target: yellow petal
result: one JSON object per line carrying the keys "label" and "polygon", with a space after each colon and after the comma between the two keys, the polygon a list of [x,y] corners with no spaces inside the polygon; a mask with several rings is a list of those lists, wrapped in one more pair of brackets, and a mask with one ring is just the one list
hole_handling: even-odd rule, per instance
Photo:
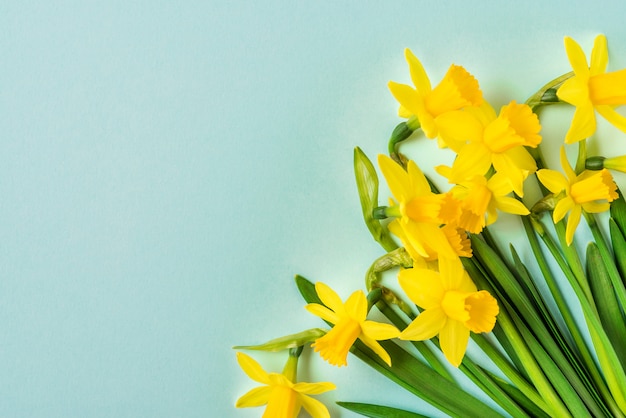
{"label": "yellow petal", "polygon": [[329,412],[325,405],[319,401],[311,397],[303,395],[299,395],[299,401],[301,402],[302,406],[312,418],[330,418]]}
{"label": "yellow petal", "polygon": [[596,131],[596,122],[594,109],[591,101],[577,106],[569,129],[566,135],[565,142],[567,144],[571,144],[590,137]]}
{"label": "yellow petal", "polygon": [[618,113],[613,107],[606,105],[600,105],[595,107],[600,115],[606,119],[610,123],[617,128],[626,133],[626,117]]}
{"label": "yellow petal", "polygon": [[460,183],[476,175],[485,175],[491,166],[492,160],[492,154],[483,143],[470,143],[461,148],[452,166],[452,172],[449,180],[454,183]]}
{"label": "yellow petal", "polygon": [[269,377],[268,373],[264,371],[262,367],[251,357],[241,352],[237,352],[237,360],[240,366],[245,373],[253,380],[257,382],[265,384],[269,384]]}
{"label": "yellow petal", "polygon": [[461,322],[453,320],[448,320],[445,325],[441,330],[439,334],[439,340],[441,348],[446,358],[453,366],[457,367],[461,364],[467,348],[470,330]]}
{"label": "yellow petal", "polygon": [[590,64],[590,75],[594,75],[604,73],[606,69],[608,62],[608,52],[607,41],[605,36],[601,34],[596,37],[594,41],[594,45],[592,50]]}
{"label": "yellow petal", "polygon": [[569,37],[565,37],[564,42],[567,55],[571,66],[577,76],[584,76],[588,75],[589,71],[589,67],[584,52],[578,43],[576,43],[573,39]]}
{"label": "yellow petal", "polygon": [[573,76],[565,81],[557,91],[557,96],[560,100],[576,106],[581,105],[590,101],[588,80],[577,76]]}
{"label": "yellow petal", "polygon": [[459,257],[440,257],[439,261],[440,279],[444,290],[456,290],[467,291],[466,287],[468,279],[472,286],[470,291],[476,291],[464,268]]}
{"label": "yellow petal", "polygon": [[583,203],[582,206],[583,210],[589,213],[601,213],[609,210],[610,208],[610,204],[606,202],[601,203],[595,202],[586,202],[588,203]]}
{"label": "yellow petal", "polygon": [[305,306],[305,309],[311,313],[321,318],[326,321],[330,322],[335,325],[340,319],[336,313],[324,306],[316,303],[312,303]]}
{"label": "yellow petal", "polygon": [[564,190],[568,189],[569,183],[562,173],[554,170],[546,169],[540,169],[536,174],[542,184],[552,193],[557,194]]}
{"label": "yellow petal", "polygon": [[465,111],[451,111],[443,114],[437,117],[436,121],[440,137],[452,149],[457,152],[459,151],[458,146],[467,142],[475,142],[482,139],[483,131],[483,126],[477,118],[472,113]]}
{"label": "yellow petal", "polygon": [[341,299],[334,290],[325,284],[321,282],[315,282],[315,289],[318,296],[324,305],[339,315],[344,312],[344,305]]}
{"label": "yellow petal", "polygon": [[407,170],[408,176],[410,183],[410,189],[412,193],[420,195],[425,194],[431,194],[431,189],[429,184],[424,174],[413,160],[409,160],[407,164]]}
{"label": "yellow petal", "polygon": [[414,194],[414,192],[411,188],[411,184],[407,172],[397,163],[387,156],[380,154],[378,157],[378,164],[394,197],[401,202],[405,202],[411,198]]}
{"label": "yellow petal", "polygon": [[362,333],[367,337],[377,340],[385,340],[397,337],[401,332],[394,326],[390,324],[381,323],[369,320],[365,321],[361,324]]}
{"label": "yellow petal", "polygon": [[553,219],[554,223],[556,223],[563,219],[568,211],[570,211],[575,205],[574,201],[568,196],[560,200],[556,205],[553,212]]}
{"label": "yellow petal", "polygon": [[383,347],[374,339],[364,335],[361,335],[359,338],[362,342],[376,354],[389,366],[391,366],[391,359],[389,355]]}
{"label": "yellow petal", "polygon": [[238,399],[235,406],[238,408],[255,407],[261,406],[267,404],[270,396],[273,390],[273,388],[269,386],[263,386],[252,389]]}
{"label": "yellow petal", "polygon": [[514,198],[510,197],[495,197],[496,205],[499,210],[504,212],[519,215],[527,215],[530,213],[528,209],[522,202]]}
{"label": "yellow petal", "polygon": [[422,98],[416,90],[407,85],[390,81],[388,84],[388,88],[394,97],[402,107],[410,113],[417,116],[422,111],[424,105]]}
{"label": "yellow petal", "polygon": [[294,384],[293,389],[298,392],[304,394],[311,395],[315,395],[327,392],[328,391],[336,389],[336,387],[333,383],[327,382],[308,383],[306,382],[299,382]]}
{"label": "yellow petal", "polygon": [[442,308],[432,308],[424,311],[419,314],[416,319],[411,322],[400,335],[399,338],[403,340],[420,341],[429,339],[437,335],[445,326],[447,318]]}
{"label": "yellow petal", "polygon": [[349,298],[345,301],[345,310],[348,315],[352,318],[360,322],[364,321],[367,315],[367,300],[365,295],[362,290],[357,290],[351,294]]}
{"label": "yellow petal", "polygon": [[566,176],[569,180],[571,183],[577,177],[575,172],[569,162],[567,158],[566,152],[564,146],[560,146],[560,162]]}
{"label": "yellow petal", "polygon": [[398,275],[398,280],[401,287],[410,299],[420,307],[424,309],[430,309],[440,306],[444,291],[439,277],[439,273],[426,269],[414,269],[402,269]]}
{"label": "yellow petal", "polygon": [[527,161],[522,159],[526,155],[528,155],[534,164],[534,160],[527,152],[525,148],[520,146],[507,151],[506,153],[493,155],[493,165],[496,172],[506,178],[509,188],[509,194],[511,190],[521,197],[523,196],[523,184],[528,174],[535,172],[536,166],[530,167],[530,170],[517,164],[519,161],[522,165],[527,163]]}
{"label": "yellow petal", "polygon": [[408,47],[405,51],[405,56],[409,67],[411,78],[417,90],[421,95],[425,95],[431,91],[431,86],[430,81],[421,63]]}
{"label": "yellow petal", "polygon": [[575,205],[572,209],[570,213],[567,221],[566,232],[566,242],[568,247],[573,241],[574,234],[578,225],[580,221],[582,210],[581,206]]}

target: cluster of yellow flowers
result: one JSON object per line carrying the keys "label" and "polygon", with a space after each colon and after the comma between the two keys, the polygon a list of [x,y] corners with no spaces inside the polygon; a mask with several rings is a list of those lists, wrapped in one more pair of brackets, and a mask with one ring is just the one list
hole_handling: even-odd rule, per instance
{"label": "cluster of yellow flowers", "polygon": [[[266,373],[254,360],[242,353],[237,353],[240,365],[252,379],[265,385],[246,394],[237,403],[238,408],[268,404],[264,417],[296,417],[302,406],[313,417],[329,417],[326,407],[309,397],[334,388],[330,383],[295,383],[296,348],[312,342],[312,348],[332,365],[346,366],[348,353],[358,340],[390,367],[394,359],[380,342],[391,339],[422,341],[438,337],[437,342],[449,364],[459,368],[464,358],[471,333],[487,333],[493,330],[500,309],[497,299],[487,290],[479,290],[462,262],[472,256],[471,236],[482,232],[497,220],[499,211],[524,216],[551,209],[555,224],[567,216],[566,243],[570,246],[582,215],[607,211],[611,202],[618,198],[617,187],[608,168],[624,170],[624,158],[602,159],[600,169],[573,168],[567,160],[564,145],[560,154],[563,173],[545,168],[538,149],[542,140],[536,108],[551,101],[575,105],[573,120],[564,140],[565,144],[578,143],[593,135],[596,129],[596,112],[626,133],[626,118],[614,109],[626,103],[626,70],[606,73],[608,58],[606,38],[601,35],[596,38],[589,65],[580,46],[572,38],[565,37],[565,47],[573,72],[559,78],[542,92],[543,96],[522,104],[511,101],[497,112],[484,98],[477,80],[463,67],[453,64],[434,89],[421,63],[409,49],[405,51],[413,86],[391,82],[388,87],[399,103],[399,115],[406,119],[404,139],[417,130],[457,155],[451,166],[437,166],[435,171],[446,179],[451,187],[445,192],[438,192],[416,163],[395,152],[378,156],[378,164],[393,196],[388,206],[376,207],[377,219],[391,218],[385,227],[401,242],[408,259],[399,264],[398,283],[406,296],[420,311],[405,328],[366,319],[373,303],[363,291],[357,290],[344,301],[328,286],[319,282],[314,285],[317,300],[306,305],[307,310],[333,326],[329,331],[301,333],[265,344],[266,349],[292,348],[288,363],[283,374]],[[525,181],[534,173],[545,189],[545,198],[529,209],[522,201]],[[551,88],[555,97],[545,96]]]}

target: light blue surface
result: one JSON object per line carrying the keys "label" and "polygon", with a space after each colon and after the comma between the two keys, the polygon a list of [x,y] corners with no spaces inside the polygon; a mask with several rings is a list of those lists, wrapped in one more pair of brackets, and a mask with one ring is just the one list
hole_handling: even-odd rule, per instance
{"label": "light blue surface", "polygon": [[[569,70],[562,44],[563,35],[572,35],[588,51],[597,32],[608,35],[612,69],[626,67],[625,7],[619,2],[515,2],[344,2],[340,4],[305,2],[23,2],[0,3],[0,400],[0,417],[256,417],[261,409],[234,410],[235,399],[256,385],[238,369],[232,345],[253,344],[322,324],[305,311],[292,279],[296,273],[331,284],[343,297],[360,286],[369,263],[381,254],[363,224],[352,174],[352,149],[357,145],[372,157],[386,150],[386,139],[397,122],[397,105],[386,88],[387,80],[409,81],[402,49],[411,47],[436,82],[452,62],[466,66],[479,80],[486,96],[498,106],[511,99],[523,100],[548,80]],[[335,381],[339,389],[320,398],[330,405],[336,400],[373,401],[426,412],[431,410],[351,358],[349,368],[336,369],[309,355],[303,361],[303,379]],[[284,356],[256,356],[269,371],[281,370]],[[354,417],[331,406],[333,416]]]}

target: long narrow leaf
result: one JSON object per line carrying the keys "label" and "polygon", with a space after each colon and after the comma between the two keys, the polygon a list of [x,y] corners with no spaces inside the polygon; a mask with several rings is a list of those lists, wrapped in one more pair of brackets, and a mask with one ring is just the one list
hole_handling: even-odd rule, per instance
{"label": "long narrow leaf", "polygon": [[370,418],[428,418],[427,416],[420,414],[395,408],[384,406],[364,403],[348,402],[337,402],[338,405],[348,410]]}

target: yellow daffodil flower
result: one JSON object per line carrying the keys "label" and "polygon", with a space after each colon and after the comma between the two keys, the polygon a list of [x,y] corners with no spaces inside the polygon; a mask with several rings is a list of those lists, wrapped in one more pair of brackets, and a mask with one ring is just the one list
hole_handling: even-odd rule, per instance
{"label": "yellow daffodil flower", "polygon": [[563,219],[568,211],[569,213],[566,229],[566,241],[569,246],[572,242],[576,228],[580,221],[582,211],[593,213],[604,212],[610,208],[609,202],[618,198],[617,187],[609,171],[605,169],[597,171],[585,170],[580,175],[576,175],[566,158],[565,150],[562,146],[560,154],[561,164],[566,176],[554,170],[544,169],[538,171],[537,175],[542,184],[553,193],[558,201],[553,212],[553,219],[555,223]]}
{"label": "yellow daffodil flower", "polygon": [[393,195],[399,203],[394,207],[402,224],[402,229],[417,253],[426,258],[432,258],[434,253],[451,257],[455,254],[440,226],[456,219],[460,213],[456,202],[452,200],[450,195],[433,193],[426,178],[417,165],[412,161],[408,162],[407,171],[387,156],[379,155],[378,162],[382,172]]}
{"label": "yellow daffodil flower", "polygon": [[237,359],[240,366],[251,379],[264,385],[253,389],[252,389],[237,400],[236,407],[241,408],[267,405],[263,418],[296,418],[303,407],[313,418],[331,418],[328,409],[322,403],[307,395],[317,395],[335,389],[335,385],[328,382],[311,383],[301,382],[295,382],[297,358],[290,356],[283,373],[267,373],[256,361],[246,354],[238,352]]}
{"label": "yellow daffodil flower", "polygon": [[400,339],[416,341],[426,340],[439,335],[440,346],[447,360],[457,368],[460,364],[466,351],[470,331],[477,333],[489,332],[493,329],[499,309],[497,302],[488,291],[478,291],[458,258],[439,258],[439,272],[427,269],[414,268],[402,270],[399,274],[399,283],[409,298],[423,310],[417,317],[400,335]]}
{"label": "yellow daffodil flower", "polygon": [[398,329],[392,325],[366,320],[368,306],[366,297],[363,291],[355,291],[344,303],[332,289],[319,281],[315,286],[316,291],[323,304],[312,303],[305,306],[308,311],[333,324],[333,328],[323,336],[317,339],[313,345],[314,350],[319,353],[323,359],[336,366],[342,366],[347,365],[347,353],[357,339],[361,341],[390,366],[391,360],[389,355],[377,340],[385,340],[397,337],[399,333]]}
{"label": "yellow daffodil flower", "polygon": [[576,107],[572,122],[565,138],[566,143],[574,143],[591,136],[596,131],[596,111],[612,124],[626,133],[626,117],[618,113],[614,107],[626,104],[626,69],[614,72],[606,73],[606,69],[608,62],[608,54],[607,41],[605,35],[598,35],[595,39],[589,67],[582,47],[569,37],[565,37],[564,43],[567,55],[574,72],[574,76],[567,80],[563,84],[556,92],[559,99]]}
{"label": "yellow daffodil flower", "polygon": [[[528,215],[529,211],[522,202],[510,196],[512,189],[509,179],[501,173],[496,173],[488,179],[481,175],[476,175],[458,184],[450,191],[460,203],[461,214],[456,222],[457,226],[473,233],[480,233],[484,227],[494,223],[497,219],[499,211],[520,215]],[[450,169],[446,170],[440,169],[442,174],[449,174]]]}
{"label": "yellow daffodil flower", "polygon": [[415,88],[407,85],[389,81],[389,89],[400,105],[399,116],[407,118],[414,116],[419,120],[422,129],[427,137],[432,139],[438,136],[437,120],[439,116],[447,112],[461,109],[468,106],[477,106],[481,104],[483,99],[477,80],[461,66],[451,65],[441,82],[433,90],[429,79],[421,63],[410,50],[406,48],[405,56],[409,66],[411,77]]}
{"label": "yellow daffodil flower", "polygon": [[525,147],[535,148],[541,141],[539,120],[528,105],[512,102],[502,108],[497,116],[493,108],[486,102],[479,108],[474,108],[463,111],[451,112],[443,116],[440,121],[441,129],[452,143],[459,144],[455,150],[458,154],[453,164],[449,177],[452,183],[458,183],[475,175],[485,175],[492,166],[497,172],[505,175],[511,183],[513,189],[518,196],[523,196],[523,183],[527,176],[535,172],[537,168],[536,163]]}

